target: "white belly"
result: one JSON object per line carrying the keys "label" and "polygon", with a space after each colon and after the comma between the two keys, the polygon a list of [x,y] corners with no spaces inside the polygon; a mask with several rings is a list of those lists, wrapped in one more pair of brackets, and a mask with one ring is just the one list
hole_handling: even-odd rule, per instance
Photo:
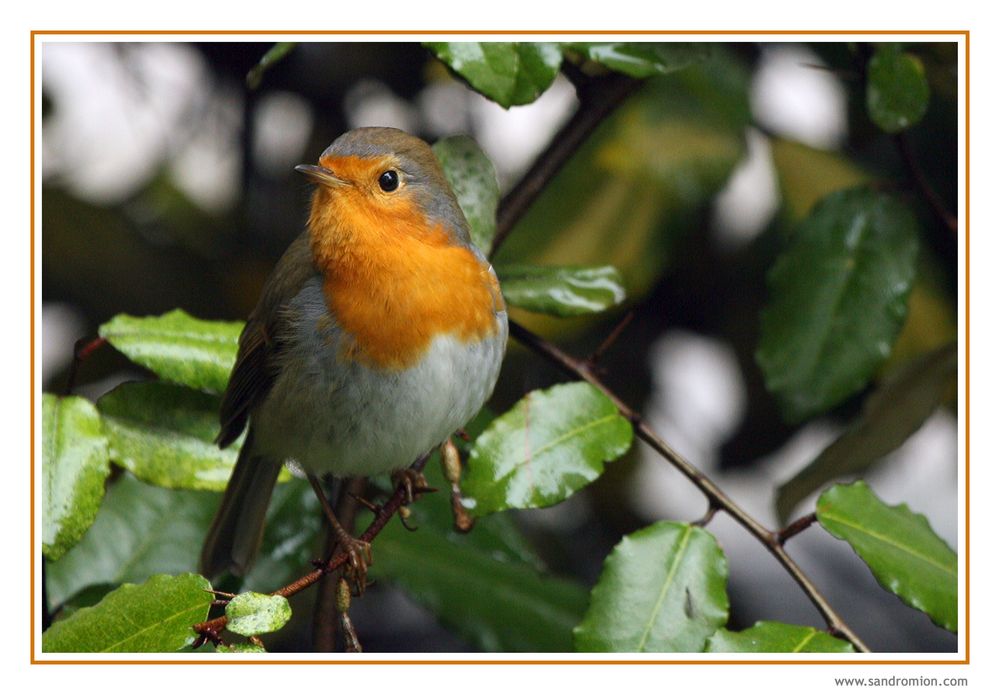
{"label": "white belly", "polygon": [[434,338],[422,360],[409,369],[397,371],[374,370],[362,364],[336,359],[338,328],[319,333],[316,329],[322,299],[309,292],[299,305],[304,317],[283,356],[283,366],[267,398],[251,420],[255,430],[255,445],[259,453],[290,462],[313,474],[332,473],[337,476],[372,475],[402,469],[451,435],[475,415],[492,392],[499,373],[507,337],[506,312],[497,313],[498,334],[476,344],[463,344],[450,334]]}

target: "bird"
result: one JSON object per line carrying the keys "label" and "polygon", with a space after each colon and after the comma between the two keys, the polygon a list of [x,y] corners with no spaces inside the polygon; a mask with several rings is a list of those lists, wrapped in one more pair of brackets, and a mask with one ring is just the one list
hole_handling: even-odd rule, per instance
{"label": "bird", "polygon": [[[471,242],[469,225],[431,147],[423,140],[395,128],[365,127],[344,132],[320,155],[318,162],[294,167],[314,185],[306,226],[276,263],[239,338],[237,357],[220,406],[218,445],[226,448],[246,430],[246,437],[201,552],[200,569],[205,576],[246,575],[258,553],[272,491],[284,464],[305,473],[332,516],[318,480],[327,473],[338,479],[398,472],[439,445],[480,411],[497,383],[508,337],[507,310],[496,274],[484,254]],[[332,520],[339,541],[351,554],[351,561],[363,575],[371,550]]]}

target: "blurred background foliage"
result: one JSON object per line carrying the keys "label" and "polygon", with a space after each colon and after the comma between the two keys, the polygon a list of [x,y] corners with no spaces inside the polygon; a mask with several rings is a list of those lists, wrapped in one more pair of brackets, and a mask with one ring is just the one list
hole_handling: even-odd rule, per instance
{"label": "blurred background foliage", "polygon": [[[783,421],[755,360],[767,270],[798,223],[823,195],[862,182],[900,191],[909,177],[894,141],[869,120],[864,89],[865,47],[842,43],[711,45],[706,60],[674,73],[651,78],[593,134],[521,220],[495,259],[499,263],[615,265],[629,290],[627,305],[600,317],[559,319],[515,312],[516,319],[582,355],[594,349],[628,310],[635,318],[604,358],[608,384],[645,414],[663,435],[762,520],[773,520],[773,489],[814,457],[858,414],[868,391],[851,398],[826,417],[800,426]],[[43,366],[46,391],[63,391],[74,342],[119,313],[160,314],[179,307],[200,318],[238,320],[248,315],[274,262],[304,225],[309,188],[293,171],[294,164],[313,161],[343,130],[362,125],[395,125],[431,141],[464,132],[478,141],[496,165],[502,190],[508,190],[575,108],[574,89],[561,75],[536,103],[506,110],[470,90],[418,43],[301,43],[248,89],[245,77],[271,45],[254,43],[46,44],[43,51]],[[698,518],[705,509],[702,497],[637,447],[589,489],[552,509],[518,513],[516,520],[548,567],[582,587],[594,584],[603,559],[621,536],[657,518]],[[827,561],[842,550],[805,537],[794,548],[850,623],[873,643],[892,651],[954,650],[955,635],[923,629],[926,620],[877,588],[865,569]],[[926,513],[939,533],[956,546],[955,476],[957,431],[953,404],[935,414],[914,438],[872,472],[875,488]],[[903,331],[882,374],[957,337],[957,245],[954,235],[907,189],[921,232],[917,278]],[[957,205],[956,45],[915,42],[906,49],[921,59],[932,94],[925,118],[907,134],[917,162],[952,213]],[[732,630],[765,618],[816,625],[818,616],[761,548],[725,527],[715,531],[731,561]],[[461,632],[448,632],[406,593],[380,582],[351,612],[368,651],[459,651],[490,646]],[[492,406],[502,413],[526,391],[562,380],[554,370],[512,344]],[[170,491],[150,489],[150,520],[186,508],[179,536],[159,550],[199,542],[217,495],[188,492],[179,508]],[[137,372],[121,355],[106,349],[87,362],[78,392],[94,399]],[[294,610],[293,624],[268,649],[308,650],[310,610]],[[58,605],[92,585],[66,570],[48,588],[50,601]],[[376,543],[377,564],[395,562],[410,538],[396,534]],[[267,533],[300,531],[298,513],[280,512]],[[121,489],[107,504],[130,504]],[[314,592],[304,592],[292,604],[313,601]],[[281,499],[303,492],[288,485]],[[125,478],[116,487],[142,484]]]}

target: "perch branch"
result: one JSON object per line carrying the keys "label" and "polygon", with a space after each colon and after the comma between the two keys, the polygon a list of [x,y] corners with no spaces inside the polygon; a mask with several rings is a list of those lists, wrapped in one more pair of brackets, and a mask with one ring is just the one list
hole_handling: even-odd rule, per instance
{"label": "perch branch", "polygon": [[[343,567],[351,559],[348,552],[340,552],[318,567],[285,586],[271,593],[289,598],[314,584],[327,575]],[[372,521],[358,539],[369,543],[376,537],[407,502],[407,488],[400,484],[391,497],[379,507]],[[209,639],[220,634],[227,624],[227,619],[225,615],[193,625],[193,630],[201,636]],[[410,468],[420,472],[426,464],[427,457],[423,457]]]}
{"label": "perch branch", "polygon": [[765,546],[797,583],[824,618],[831,633],[847,640],[859,651],[868,652],[868,648],[836,612],[816,586],[786,552],[778,535],[772,532],[751,516],[724,493],[718,485],[662,440],[641,416],[599,380],[589,364],[564,352],[553,344],[511,320],[510,332],[513,337],[533,351],[545,357],[570,375],[588,382],[604,393],[615,405],[621,414],[632,423],[636,435],[645,442],[685,476],[708,498],[710,505],[725,512]]}

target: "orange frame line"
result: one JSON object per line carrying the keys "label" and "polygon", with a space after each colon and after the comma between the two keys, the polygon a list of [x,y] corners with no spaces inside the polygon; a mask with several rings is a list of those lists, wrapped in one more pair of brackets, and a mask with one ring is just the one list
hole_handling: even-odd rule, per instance
{"label": "orange frame line", "polygon": [[[88,30],[31,30],[30,35],[30,256],[30,495],[30,634],[29,639],[30,663],[36,665],[331,665],[709,665],[969,665],[971,658],[971,628],[970,572],[971,536],[970,493],[971,456],[970,397],[971,375],[970,348],[971,295],[970,287],[971,133],[970,95],[971,87],[971,43],[970,30],[656,30],[559,30],[363,30],[356,30]],[[35,652],[35,436],[35,157],[35,36],[84,36],[145,36],[156,35],[199,36],[222,35],[260,36],[291,35],[313,36],[362,35],[598,35],[616,36],[707,35],[732,36],[761,35],[883,35],[964,37],[965,41],[965,315],[965,590],[965,657],[957,660],[875,660],[853,661],[822,659],[798,660],[666,660],[607,659],[602,660],[518,659],[422,659],[355,660],[309,659],[242,660],[142,659],[131,660],[35,659]]]}

